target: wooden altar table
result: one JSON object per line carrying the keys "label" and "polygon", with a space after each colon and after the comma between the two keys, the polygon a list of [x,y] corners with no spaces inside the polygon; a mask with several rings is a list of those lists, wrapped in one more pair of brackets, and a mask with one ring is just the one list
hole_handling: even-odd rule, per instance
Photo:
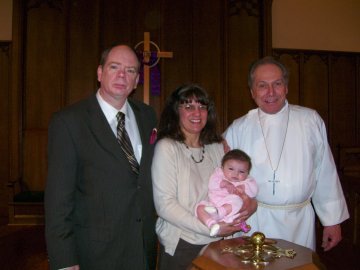
{"label": "wooden altar table", "polygon": [[234,238],[232,239],[222,240],[214,242],[205,247],[200,254],[200,256],[193,260],[190,270],[236,270],[251,269],[280,270],[284,269],[303,270],[314,270],[321,269],[319,260],[316,254],[311,249],[283,240],[275,239],[277,243],[275,245],[283,249],[295,249],[296,255],[293,259],[284,257],[275,259],[266,265],[255,265],[251,263],[245,263],[241,262],[240,258],[233,254],[229,253],[220,254],[222,249],[227,246],[237,246],[244,243],[246,241],[241,238]]}

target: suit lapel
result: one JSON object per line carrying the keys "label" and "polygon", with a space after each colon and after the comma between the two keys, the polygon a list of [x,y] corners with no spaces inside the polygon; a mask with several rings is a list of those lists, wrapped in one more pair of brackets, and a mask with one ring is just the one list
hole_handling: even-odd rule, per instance
{"label": "suit lapel", "polygon": [[[120,146],[103,112],[102,111],[100,106],[97,100],[95,95],[89,99],[88,108],[87,108],[89,116],[89,129],[93,132],[94,136],[98,142],[105,150],[113,155],[118,159],[122,161],[128,162],[122,151]],[[130,169],[130,164],[129,167]]]}

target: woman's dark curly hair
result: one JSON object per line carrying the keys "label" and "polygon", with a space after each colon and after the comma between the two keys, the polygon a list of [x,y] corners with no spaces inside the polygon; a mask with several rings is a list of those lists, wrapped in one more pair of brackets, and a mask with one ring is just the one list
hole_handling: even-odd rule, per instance
{"label": "woman's dark curly hair", "polygon": [[200,144],[210,144],[216,142],[220,142],[223,140],[218,129],[217,116],[214,104],[204,89],[195,84],[186,84],[177,88],[168,98],[161,114],[158,131],[158,139],[166,138],[170,138],[177,141],[184,142],[186,138],[180,127],[179,120],[179,105],[189,103],[193,101],[207,106],[208,114],[207,122],[200,134]]}

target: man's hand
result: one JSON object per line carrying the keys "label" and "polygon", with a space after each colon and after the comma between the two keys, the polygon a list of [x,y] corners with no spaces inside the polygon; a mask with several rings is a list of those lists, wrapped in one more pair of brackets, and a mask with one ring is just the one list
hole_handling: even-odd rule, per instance
{"label": "man's hand", "polygon": [[327,251],[333,248],[334,247],[341,241],[342,237],[341,232],[341,228],[340,224],[336,224],[338,225],[328,226],[324,226],[323,233],[322,242],[322,246],[324,249],[324,251]]}

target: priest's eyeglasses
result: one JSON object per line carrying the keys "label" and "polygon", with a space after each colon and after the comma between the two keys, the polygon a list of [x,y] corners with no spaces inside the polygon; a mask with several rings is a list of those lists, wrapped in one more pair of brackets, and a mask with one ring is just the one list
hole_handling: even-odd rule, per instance
{"label": "priest's eyeglasses", "polygon": [[201,111],[206,111],[208,110],[208,106],[206,105],[201,104],[197,105],[191,104],[182,104],[178,106],[182,108],[186,111],[189,112],[193,112],[197,110],[197,109]]}
{"label": "priest's eyeglasses", "polygon": [[269,90],[270,88],[270,87],[275,90],[279,90],[285,87],[285,83],[283,79],[281,79],[270,83],[270,84],[266,82],[262,81],[258,82],[256,85],[256,89],[261,90]]}

